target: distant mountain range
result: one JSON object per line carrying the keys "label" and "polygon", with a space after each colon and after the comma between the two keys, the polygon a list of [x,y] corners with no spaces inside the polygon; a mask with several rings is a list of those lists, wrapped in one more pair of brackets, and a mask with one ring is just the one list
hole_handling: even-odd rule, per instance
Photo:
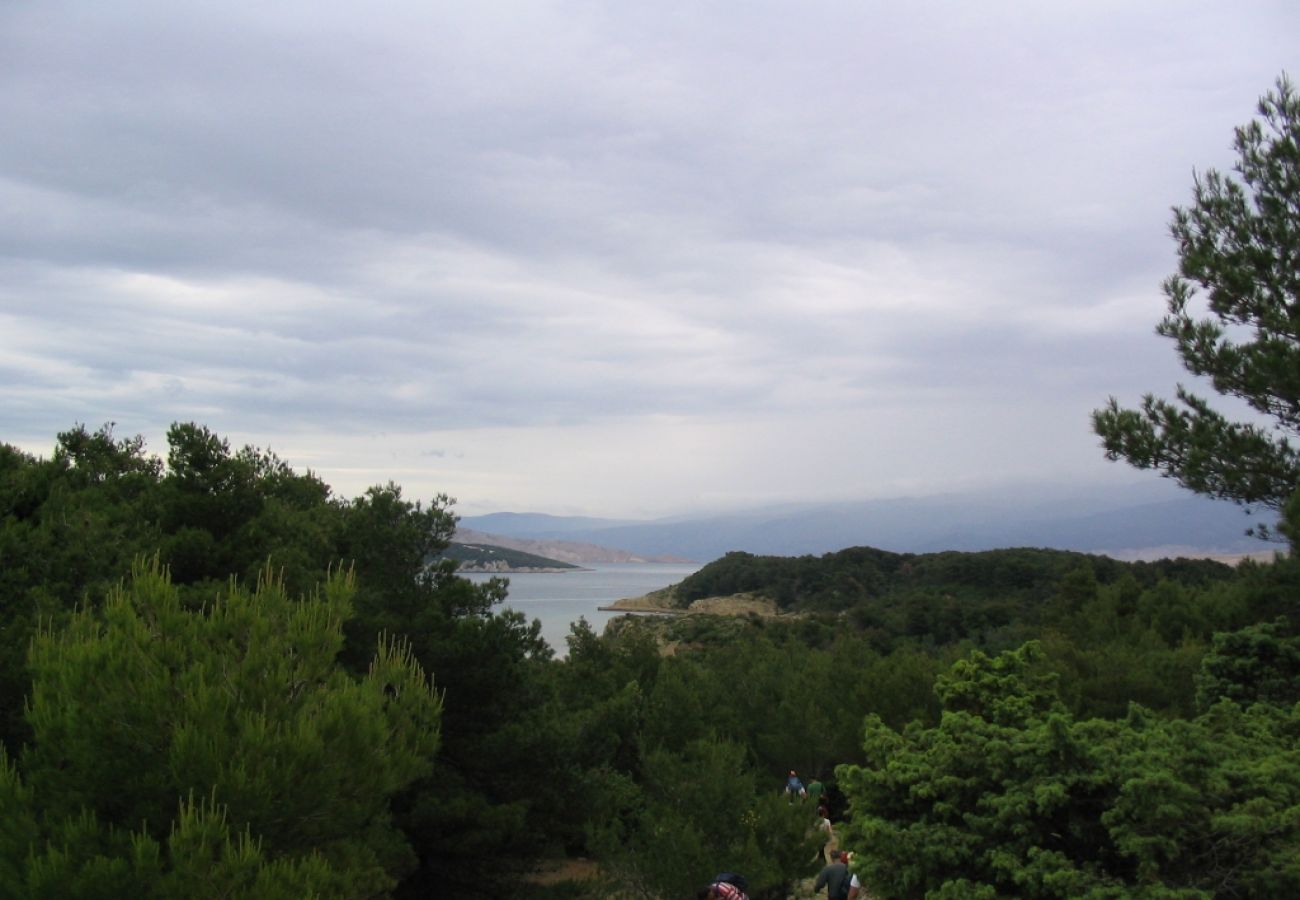
{"label": "distant mountain range", "polygon": [[[571,562],[682,560],[708,562],[734,550],[773,555],[818,555],[852,546],[869,546],[896,552],[971,551],[1015,547],[1041,547],[1104,554],[1123,559],[1148,559],[1166,556],[1229,556],[1270,551],[1277,547],[1244,535],[1254,522],[1273,523],[1273,515],[1249,516],[1235,504],[1207,499],[1160,481],[1119,488],[1025,490],[818,504],[797,504],[746,511],[645,521],[554,516],[532,513],[499,513],[461,518],[461,529],[479,542],[493,543],[504,537],[529,543],[516,549]],[[589,559],[562,546],[570,542],[602,549],[615,548],[631,559]]]}

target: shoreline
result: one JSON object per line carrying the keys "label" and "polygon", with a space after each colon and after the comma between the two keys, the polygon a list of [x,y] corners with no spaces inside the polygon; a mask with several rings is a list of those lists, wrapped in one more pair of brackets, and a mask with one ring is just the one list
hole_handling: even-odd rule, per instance
{"label": "shoreline", "polygon": [[773,600],[745,593],[728,596],[700,598],[684,608],[676,605],[672,587],[643,596],[621,599],[607,605],[598,607],[599,611],[622,614],[667,616],[704,615],[743,616],[755,615],[765,618],[798,617],[794,614],[781,612]]}
{"label": "shoreline", "polygon": [[499,575],[522,574],[562,574],[580,572],[590,572],[595,570],[579,566],[563,567],[506,567],[498,568],[490,566],[484,566],[468,567],[462,566],[457,568],[457,574],[482,574]]}

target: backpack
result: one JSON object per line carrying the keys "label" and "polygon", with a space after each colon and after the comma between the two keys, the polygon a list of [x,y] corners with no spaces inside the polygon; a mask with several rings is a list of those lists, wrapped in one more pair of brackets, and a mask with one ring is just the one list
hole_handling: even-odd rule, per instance
{"label": "backpack", "polygon": [[841,882],[838,891],[834,894],[830,895],[830,900],[848,900],[849,895],[851,888],[852,875],[846,869],[845,876]]}
{"label": "backpack", "polygon": [[714,883],[724,883],[732,885],[747,894],[748,890],[747,880],[742,874],[725,872],[718,875],[713,879]]}

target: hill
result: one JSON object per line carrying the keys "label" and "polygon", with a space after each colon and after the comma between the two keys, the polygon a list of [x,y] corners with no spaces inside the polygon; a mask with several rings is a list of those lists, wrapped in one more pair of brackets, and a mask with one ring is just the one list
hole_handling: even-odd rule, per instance
{"label": "hill", "polygon": [[461,563],[459,572],[554,572],[575,570],[581,567],[570,563],[486,543],[463,543],[453,542],[441,553],[440,558],[456,559]]}
{"label": "hill", "polygon": [[[701,646],[736,640],[746,629],[758,627],[772,636],[793,622],[798,641],[825,642],[831,633],[866,633],[879,649],[896,648],[900,642],[919,640],[932,647],[970,641],[982,646],[1013,646],[1047,629],[1086,630],[1096,622],[1128,617],[1162,628],[1171,642],[1186,628],[1203,630],[1211,623],[1227,623],[1237,614],[1235,602],[1223,603],[1224,592],[1246,572],[1210,559],[1170,559],[1128,562],[1071,551],[1025,548],[972,552],[952,551],[924,554],[900,554],[868,547],[856,547],[821,556],[779,557],[732,552],[700,569],[677,584],[648,596],[620,601],[609,607],[632,615],[660,614],[634,626],[654,633],[662,647]],[[1290,602],[1262,591],[1254,602],[1281,614]],[[635,625],[627,615],[608,623],[615,634]],[[708,621],[719,616],[730,618],[731,622]],[[1254,573],[1269,567],[1252,566]]]}
{"label": "hill", "polygon": [[975,552],[952,551],[924,554],[899,554],[868,547],[856,547],[820,556],[782,557],[733,552],[693,573],[673,588],[672,595],[681,607],[706,598],[745,594],[771,599],[780,610],[840,612],[868,603],[878,606],[900,598],[908,602],[935,599],[966,604],[992,602],[1025,606],[1024,615],[1034,619],[1033,607],[1070,592],[1081,595],[1128,578],[1139,591],[1165,580],[1196,586],[1234,578],[1231,566],[1206,559],[1168,559],[1151,562],[1122,562],[1103,556],[1048,549],[1016,548]]}

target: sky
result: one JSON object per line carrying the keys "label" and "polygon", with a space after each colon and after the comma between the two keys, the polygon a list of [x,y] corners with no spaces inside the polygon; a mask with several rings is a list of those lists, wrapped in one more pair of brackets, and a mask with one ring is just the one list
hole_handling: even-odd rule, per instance
{"label": "sky", "polygon": [[1113,395],[1129,405],[1192,380],[1153,328],[1165,310],[1160,285],[1178,264],[1168,229],[1172,206],[1189,203],[1195,171],[1232,168],[1232,136],[1284,70],[1300,76],[1300,10],[1282,2],[766,2],[402,2],[9,2],[0,14],[0,441],[48,457],[61,430],[107,424],[165,457],[167,426],[191,420],[317,474],[344,498],[393,480],[412,500],[450,494],[461,516],[506,510],[642,518],[803,501],[863,499],[1048,484],[1113,485],[1153,476],[1104,459],[1088,415]]}

